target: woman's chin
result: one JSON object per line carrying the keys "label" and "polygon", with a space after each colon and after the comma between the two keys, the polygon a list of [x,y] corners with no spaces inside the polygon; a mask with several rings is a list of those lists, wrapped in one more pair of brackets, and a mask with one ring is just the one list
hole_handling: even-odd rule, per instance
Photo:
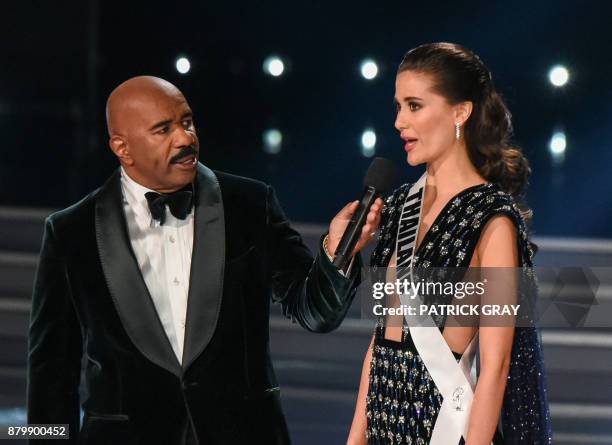
{"label": "woman's chin", "polygon": [[417,166],[423,163],[424,161],[417,155],[413,152],[411,152],[407,154],[407,163],[411,166]]}

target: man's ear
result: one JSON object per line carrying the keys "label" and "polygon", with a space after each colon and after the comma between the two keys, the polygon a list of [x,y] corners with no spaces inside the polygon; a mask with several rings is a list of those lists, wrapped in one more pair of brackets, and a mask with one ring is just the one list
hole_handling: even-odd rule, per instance
{"label": "man's ear", "polygon": [[463,126],[466,122],[471,114],[473,107],[473,103],[470,101],[465,101],[459,103],[455,105],[455,123],[459,123]]}
{"label": "man's ear", "polygon": [[109,140],[109,145],[111,149],[118,158],[122,165],[126,165],[130,166],[133,165],[134,161],[129,153],[127,146],[127,142],[123,136],[117,135],[113,135]]}

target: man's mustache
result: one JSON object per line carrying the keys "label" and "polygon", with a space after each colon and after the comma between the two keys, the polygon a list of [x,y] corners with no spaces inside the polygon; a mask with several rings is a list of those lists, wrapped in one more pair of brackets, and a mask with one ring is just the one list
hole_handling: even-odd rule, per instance
{"label": "man's mustache", "polygon": [[193,156],[198,154],[198,151],[195,145],[190,145],[181,149],[179,153],[173,157],[171,158],[170,163],[172,164],[177,163],[183,160],[188,157]]}

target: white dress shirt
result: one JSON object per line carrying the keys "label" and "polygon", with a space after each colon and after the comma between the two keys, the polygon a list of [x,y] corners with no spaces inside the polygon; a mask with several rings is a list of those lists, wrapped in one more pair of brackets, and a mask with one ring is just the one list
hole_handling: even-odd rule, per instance
{"label": "white dress shirt", "polygon": [[126,218],[131,245],[144,280],[152,299],[162,325],[179,362],[182,362],[183,349],[194,232],[194,213],[193,208],[185,220],[175,219],[166,205],[166,218],[163,225],[152,218],[145,195],[145,193],[153,191],[137,183],[121,167],[121,180],[123,196],[123,207]]}

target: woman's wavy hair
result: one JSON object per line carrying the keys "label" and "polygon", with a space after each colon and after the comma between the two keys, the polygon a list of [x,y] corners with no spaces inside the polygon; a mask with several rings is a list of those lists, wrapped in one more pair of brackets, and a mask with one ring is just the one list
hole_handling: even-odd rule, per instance
{"label": "woman's wavy hair", "polygon": [[434,91],[446,98],[451,105],[470,100],[473,104],[472,113],[465,124],[464,135],[470,159],[481,175],[490,182],[498,183],[502,189],[516,198],[520,198],[525,191],[530,173],[529,163],[519,148],[511,145],[509,141],[512,135],[511,114],[493,85],[491,74],[479,57],[470,50],[458,44],[441,42],[421,45],[406,53],[398,69],[398,74],[405,71],[411,71],[431,75],[434,80]]}

